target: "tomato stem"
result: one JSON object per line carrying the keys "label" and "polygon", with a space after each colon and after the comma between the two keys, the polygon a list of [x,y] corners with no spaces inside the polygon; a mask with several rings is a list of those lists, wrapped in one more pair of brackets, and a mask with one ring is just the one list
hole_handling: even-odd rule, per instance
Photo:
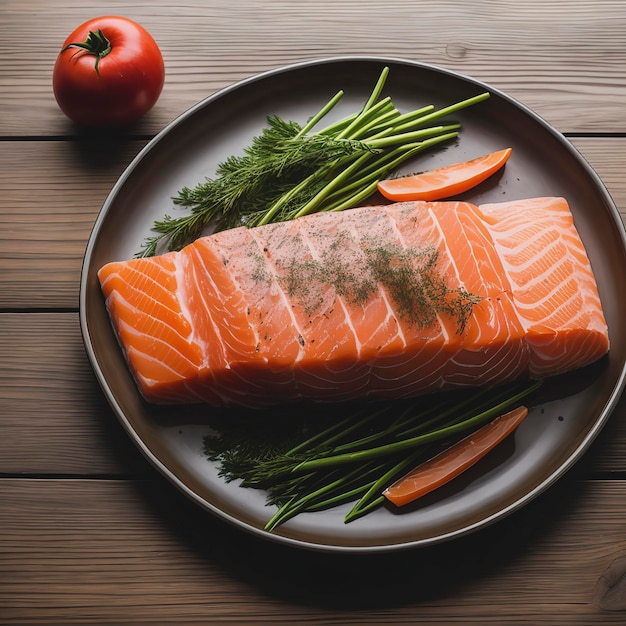
{"label": "tomato stem", "polygon": [[62,51],[75,47],[85,50],[88,54],[92,54],[96,57],[95,64],[95,70],[97,75],[99,76],[99,63],[101,59],[111,52],[112,47],[109,41],[100,28],[96,31],[89,31],[87,38],[82,42],[76,42],[68,44]]}

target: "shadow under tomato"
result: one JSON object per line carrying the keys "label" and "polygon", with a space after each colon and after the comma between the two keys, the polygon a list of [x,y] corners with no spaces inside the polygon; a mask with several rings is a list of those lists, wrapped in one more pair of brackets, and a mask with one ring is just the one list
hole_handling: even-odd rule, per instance
{"label": "shadow under tomato", "polygon": [[81,168],[101,174],[112,176],[114,181],[129,164],[136,154],[151,140],[153,135],[146,132],[145,125],[140,121],[132,125],[120,128],[111,128],[85,127],[76,125],[68,120],[65,136],[72,138],[66,144]]}

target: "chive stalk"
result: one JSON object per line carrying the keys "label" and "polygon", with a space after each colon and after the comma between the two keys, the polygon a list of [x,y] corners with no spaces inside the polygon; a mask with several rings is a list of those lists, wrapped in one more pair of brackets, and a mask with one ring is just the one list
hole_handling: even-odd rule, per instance
{"label": "chive stalk", "polygon": [[[468,393],[406,401],[400,403],[356,406],[345,418],[305,436],[300,441],[281,451],[272,450],[265,458],[248,458],[249,446],[230,448],[228,454],[241,455],[239,469],[226,472],[230,479],[242,478],[242,486],[266,490],[269,504],[277,505],[277,509],[265,526],[271,532],[300,513],[316,511],[351,502],[354,503],[343,519],[348,523],[364,516],[384,504],[383,490],[412,467],[432,456],[444,445],[448,445],[478,428],[489,420],[519,404],[523,399],[537,392],[543,382],[515,383],[491,389],[480,388]],[[207,452],[213,460],[220,461],[224,449],[220,447],[220,437],[207,440]],[[246,428],[235,427],[239,436],[246,439]]]}
{"label": "chive stalk", "polygon": [[316,127],[341,100],[345,92],[339,91],[302,126],[273,117],[268,117],[268,126],[260,136],[254,138],[242,157],[231,157],[217,166],[217,178],[208,178],[193,188],[183,188],[173,200],[176,206],[190,210],[190,214],[177,217],[168,215],[152,224],[155,235],[146,238],[143,249],[136,256],[152,256],[163,246],[168,250],[178,250],[203,234],[208,226],[218,230],[244,225],[249,227],[287,220],[319,211],[339,211],[354,207],[368,199],[377,190],[377,183],[394,169],[420,152],[457,138],[461,125],[438,123],[444,118],[481,102],[490,96],[486,92],[438,109],[431,104],[403,113],[395,107],[390,96],[382,96],[390,68],[385,66],[361,110],[315,132]]}

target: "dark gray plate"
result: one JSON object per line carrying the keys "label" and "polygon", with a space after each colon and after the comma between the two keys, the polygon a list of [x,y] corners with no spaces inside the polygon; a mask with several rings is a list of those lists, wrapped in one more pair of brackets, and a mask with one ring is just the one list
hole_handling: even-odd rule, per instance
{"label": "dark gray plate", "polygon": [[[624,386],[626,347],[626,299],[621,295],[626,281],[626,243],[620,216],[600,179],[567,140],[527,108],[502,93],[472,79],[427,65],[395,59],[350,57],[308,62],[268,72],[230,87],[195,105],[156,136],[123,173],[102,207],[86,249],[80,290],[80,318],[86,350],[105,395],[131,438],[159,471],[200,506],[245,530],[271,540],[317,550],[364,552],[399,550],[444,541],[488,525],[524,505],[560,478],[589,446],[609,417]],[[546,395],[509,441],[464,476],[400,513],[386,507],[348,525],[342,522],[348,507],[298,516],[270,535],[262,529],[274,510],[266,507],[263,493],[225,483],[202,454],[202,438],[207,429],[182,408],[158,409],[143,402],[129,373],[110,326],[96,276],[97,270],[108,261],[130,258],[138,251],[154,220],[174,211],[171,199],[183,185],[192,186],[214,173],[216,165],[230,155],[239,153],[265,125],[267,115],[274,114],[303,123],[340,89],[346,90],[343,100],[327,121],[357,110],[365,101],[385,64],[391,68],[385,91],[402,111],[431,103],[441,107],[488,90],[492,98],[454,117],[464,125],[459,141],[407,165],[406,170],[427,169],[511,146],[514,151],[502,174],[464,197],[478,203],[546,195],[567,197],[594,268],[610,331],[611,354],[593,367],[550,383]]]}

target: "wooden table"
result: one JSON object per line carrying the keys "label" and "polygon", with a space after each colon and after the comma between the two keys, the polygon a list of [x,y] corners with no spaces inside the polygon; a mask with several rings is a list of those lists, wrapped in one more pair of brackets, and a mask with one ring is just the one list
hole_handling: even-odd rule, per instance
{"label": "wooden table", "polygon": [[[626,555],[626,408],[622,401],[599,438],[564,479],[521,511],[490,528],[453,543],[389,555],[349,557],[294,550],[260,541],[200,512],[149,466],[123,431],[98,386],[84,352],[78,318],[79,277],[85,246],[96,216],[118,176],[152,136],[178,115],[216,90],[259,72],[294,62],[337,55],[385,55],[427,62],[475,77],[519,99],[565,134],[599,173],[623,213],[626,208],[626,4],[612,0],[443,1],[430,3],[399,0],[268,1],[156,0],[146,3],[40,0],[3,0],[0,4],[0,524],[0,622],[8,624],[45,623],[251,623],[626,624],[626,599],[613,611],[602,610],[593,598],[597,583],[610,565]],[[157,106],[131,131],[97,138],[77,130],[58,110],[51,89],[52,68],[62,41],[77,24],[102,13],[123,14],[142,23],[160,43],[167,69],[166,84]]]}

